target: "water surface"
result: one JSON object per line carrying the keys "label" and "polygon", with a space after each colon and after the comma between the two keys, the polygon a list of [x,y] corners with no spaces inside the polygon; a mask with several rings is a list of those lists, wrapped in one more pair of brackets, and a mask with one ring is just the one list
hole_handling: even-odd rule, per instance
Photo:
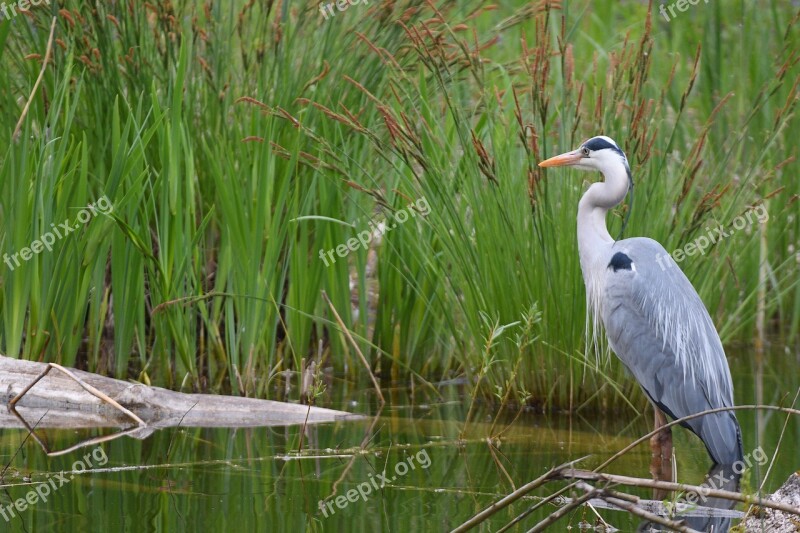
{"label": "water surface", "polygon": [[[0,526],[11,531],[447,531],[514,489],[558,464],[589,455],[582,465],[589,469],[651,429],[651,414],[579,412],[575,415],[507,412],[493,425],[496,413],[483,405],[473,410],[473,418],[461,439],[469,404],[459,386],[445,386],[441,397],[421,403],[419,390],[414,397],[399,388],[387,395],[388,405],[378,412],[370,389],[341,392],[330,407],[371,415],[366,420],[305,427],[230,429],[178,428],[159,431],[142,441],[126,437],[49,459],[24,430],[5,429],[0,447],[6,469],[0,499]],[[762,379],[766,403],[790,403],[799,385],[796,355],[785,349],[771,352]],[[786,415],[739,412],[747,454],[760,447],[771,458],[781,437]],[[680,482],[699,483],[710,464],[701,442],[682,428],[674,432]],[[790,419],[765,488],[772,491],[799,466],[800,423]],[[753,403],[756,392],[752,358],[742,351],[733,358],[737,403]],[[612,472],[648,478],[649,447],[644,444],[607,469]],[[484,530],[495,531],[564,483],[554,483],[494,516]],[[96,434],[83,431],[41,432],[53,448],[65,448]],[[595,511],[585,507],[562,520],[554,530],[600,524]],[[597,510],[606,522],[623,531],[635,530],[640,521],[620,511]],[[768,468],[753,461],[753,467],[744,477],[745,489],[754,491]],[[519,530],[528,529],[556,508],[551,506],[527,516]],[[652,496],[647,490],[632,490],[646,499]]]}

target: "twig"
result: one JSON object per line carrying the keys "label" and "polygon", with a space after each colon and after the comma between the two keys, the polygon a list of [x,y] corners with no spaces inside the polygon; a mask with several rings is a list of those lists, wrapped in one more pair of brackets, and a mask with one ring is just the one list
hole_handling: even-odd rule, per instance
{"label": "twig", "polygon": [[554,478],[554,475],[580,461],[586,458],[582,458],[577,460],[566,463],[552,469],[538,478],[522,486],[477,514],[454,529],[451,533],[460,533],[468,530],[482,522],[492,515],[513,503],[529,492],[543,485]]}
{"label": "twig", "polygon": [[59,370],[77,383],[85,390],[94,396],[108,403],[132,419],[140,427],[146,427],[147,425],[144,421],[135,414],[101,391],[82,380],[65,367],[54,363],[48,363],[46,368],[30,383],[18,394],[8,402],[8,409],[17,414],[15,406],[30,389],[50,372],[54,368]]}
{"label": "twig", "polygon": [[[673,482],[657,481],[649,479],[639,478],[574,469],[562,469],[550,478],[561,478],[569,480],[600,481],[609,483],[642,488],[659,489],[673,492],[678,491],[695,493],[706,498],[711,497],[746,503],[750,503],[754,501],[753,497],[739,493],[725,490]],[[767,500],[760,500],[759,505],[800,516],[800,508],[778,502],[774,502]]]}
{"label": "twig", "polygon": [[539,508],[551,502],[570,490],[577,484],[577,482],[573,482],[544,498],[524,511],[510,522],[497,531],[496,533],[503,533],[511,529],[515,525],[523,520],[528,516]]}
{"label": "twig", "polygon": [[[759,491],[763,490],[765,484],[770,474],[776,458],[779,449],[784,437],[785,433],[790,418],[788,414],[782,428],[775,451],[765,474],[764,478],[759,486]],[[794,407],[800,394],[800,387],[798,390],[793,400],[792,404],[792,408]]]}
{"label": "twig", "polygon": [[362,453],[359,455],[353,455],[337,480],[333,484],[331,493],[322,501],[327,501],[337,494],[338,485],[343,481],[353,465],[357,457],[362,456],[367,444],[374,437],[373,432],[375,427],[379,421],[383,406],[380,406],[369,427],[365,433],[359,448]]}
{"label": "twig", "polygon": [[[33,434],[33,430],[29,429],[28,433],[25,437],[20,445],[16,450],[0,473],[0,481],[3,480],[6,472],[17,455],[19,454],[28,438]],[[34,428],[38,426],[44,418],[49,412],[49,409],[42,415],[34,426]],[[30,428],[27,423],[23,418],[23,422],[26,427]],[[17,414],[18,418],[20,416]]]}
{"label": "twig", "polygon": [[51,451],[48,445],[36,434],[35,429],[30,426],[27,422],[16,410],[10,411],[21,421],[28,431],[30,436],[38,443],[47,456],[54,457],[68,454],[78,449],[107,442],[128,435],[134,434],[142,430],[142,427],[136,426],[108,435],[87,439],[69,447],[61,450]]}
{"label": "twig", "polygon": [[385,401],[379,384],[371,369],[369,364],[355,341],[350,334],[349,330],[345,326],[338,313],[324,290],[322,290],[322,296],[328,304],[340,328],[350,343],[351,343],[366,369],[371,379],[376,391],[381,404],[384,405]]}
{"label": "twig", "polygon": [[[784,437],[785,433],[790,417],[788,415],[784,423],[775,449],[764,477],[761,482],[758,489],[759,494],[763,491],[764,487],[771,472],[779,450]],[[742,519],[742,523],[747,520],[751,513],[754,509],[754,505],[750,505]],[[794,407],[800,394],[800,387],[795,396],[791,405]]]}
{"label": "twig", "polygon": [[[717,412],[751,409],[765,409],[800,415],[800,410],[791,408],[763,405],[741,405],[736,406],[711,409],[681,418],[668,423],[636,440],[611,457],[591,472],[587,471],[572,470],[572,472],[581,472],[582,477],[564,475],[567,466],[576,462],[567,463],[550,471],[534,481],[522,486],[485,509],[452,531],[453,533],[466,531],[479,524],[498,511],[516,501],[529,492],[556,478],[598,480],[601,475],[607,480],[613,478],[619,483],[624,484],[620,480],[636,481],[630,486],[635,486],[673,491],[689,491],[708,496],[749,503],[756,499],[735,492],[716,490],[690,485],[621,476],[613,476],[597,472],[660,431],[685,421]],[[514,523],[518,522],[542,505],[568,490],[566,486],[537,504],[519,516],[510,524],[503,528],[504,530]],[[798,515],[800,515],[800,509],[758,498],[759,503],[764,506]]]}
{"label": "twig", "polygon": [[492,458],[499,469],[500,469],[507,479],[512,489],[516,489],[515,483],[502,463],[499,459],[494,449],[494,445],[492,442],[491,438],[487,437],[486,440],[487,445]]}
{"label": "twig", "polygon": [[[597,510],[592,500],[586,502],[586,506],[593,512],[598,520],[602,522],[604,528],[603,531],[610,529],[615,529],[608,524],[603,518]],[[595,488],[584,482],[577,482],[575,485],[579,488],[586,490],[587,487],[590,491]],[[619,495],[624,499],[629,498],[634,501],[639,499],[628,495],[623,494]],[[604,494],[617,494],[612,491],[604,490]],[[607,500],[600,500],[605,502]],[[603,498],[602,494],[600,498]]]}
{"label": "twig", "polygon": [[53,16],[51,25],[49,39],[47,45],[46,52],[42,67],[24,108],[12,135],[12,139],[15,140],[18,136],[22,126],[24,119],[28,112],[33,99],[43,78],[44,74],[52,52],[52,47],[57,18]]}
{"label": "twig", "polygon": [[678,521],[670,520],[650,512],[634,504],[612,496],[601,495],[601,498],[609,503],[643,519],[653,522],[683,533],[699,533],[698,531],[683,525],[683,521]]}
{"label": "twig", "polygon": [[599,495],[601,491],[596,489],[586,493],[582,496],[573,500],[568,504],[562,507],[549,515],[543,520],[538,523],[527,532],[529,533],[537,533],[543,531],[548,527],[557,521],[577,507]]}
{"label": "twig", "polygon": [[[669,502],[665,504],[664,500],[645,499],[625,493],[615,492],[614,497],[623,498],[635,504],[640,508],[652,513],[662,516],[677,515],[683,518],[695,517],[708,518],[730,518],[743,519],[745,515],[744,511],[740,511],[733,509],[728,509],[709,507],[698,504],[686,502]],[[599,498],[588,503],[595,508],[613,510],[620,510],[616,507],[603,499]]]}

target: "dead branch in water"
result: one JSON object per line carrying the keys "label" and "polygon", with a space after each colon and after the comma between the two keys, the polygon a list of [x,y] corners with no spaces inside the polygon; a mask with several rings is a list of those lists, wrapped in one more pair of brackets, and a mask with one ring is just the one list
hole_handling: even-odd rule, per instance
{"label": "dead branch in water", "polygon": [[[647,516],[649,520],[666,525],[663,520],[637,505],[639,498],[618,493],[611,495],[606,488],[596,489],[583,482],[591,481],[617,485],[694,493],[702,496],[752,504],[800,516],[800,508],[778,502],[769,501],[758,496],[750,496],[735,492],[700,486],[607,474],[599,471],[660,431],[685,421],[716,412],[752,409],[772,410],[791,414],[800,415],[800,410],[783,407],[764,405],[742,405],[729,407],[711,409],[675,420],[636,440],[608,459],[593,471],[581,470],[569,468],[576,460],[554,468],[535,480],[520,487],[483,510],[453,530],[453,533],[466,531],[476,526],[528,493],[551,481],[560,480],[579,481],[561,489],[544,501],[549,501],[573,487],[587,489],[608,503],[641,517]],[[549,525],[576,507],[575,503],[588,501],[583,495],[560,509],[535,526],[531,531],[538,531],[541,525]],[[693,531],[675,521],[670,527],[683,531]],[[511,523],[516,523],[533,511],[529,509]],[[541,507],[542,501],[534,507]]]}
{"label": "dead branch in water", "polygon": [[[578,480],[575,486],[584,491],[584,495],[571,501],[532,528],[531,531],[540,531],[564,516],[570,511],[592,498],[599,498],[614,506],[646,519],[677,530],[690,533],[695,531],[684,526],[678,521],[668,520],[646,510],[638,505],[640,498],[608,489],[608,485],[658,489],[672,492],[679,491],[701,495],[705,498],[716,498],[745,503],[757,503],[763,507],[781,511],[800,516],[800,508],[778,502],[774,502],[735,492],[701,486],[602,473],[570,468],[571,462],[550,470],[546,474],[515,491],[479,513],[455,529],[453,533],[464,532],[481,523],[491,516],[529,492],[552,481],[565,480],[571,481]],[[585,482],[590,481],[605,484],[600,488],[596,488]]]}
{"label": "dead branch in water", "polygon": [[15,406],[22,398],[24,395],[53,369],[57,369],[70,378],[88,392],[99,399],[109,404],[135,422],[140,427],[146,427],[147,425],[142,419],[132,412],[124,407],[104,393],[78,377],[65,367],[54,363],[48,363],[44,370],[8,403],[8,409],[17,414]]}
{"label": "dead branch in water", "polygon": [[468,530],[484,521],[490,516],[496,513],[519,499],[526,494],[542,486],[553,479],[551,477],[561,470],[568,468],[583,459],[580,459],[564,464],[552,469],[535,480],[528,483],[522,486],[477,514],[473,517],[452,531],[452,533],[460,533]]}
{"label": "dead branch in water", "polygon": [[[0,355],[0,408],[0,426],[7,428],[25,428],[48,455],[61,455],[82,447],[101,443],[125,435],[141,439],[145,438],[159,428],[174,427],[252,427],[312,424],[342,420],[361,420],[362,416],[321,408],[260,399],[201,394],[186,394],[115,379],[57,365],[16,359]],[[56,452],[50,450],[36,431],[49,428],[117,428],[122,430],[114,434],[87,440]],[[32,427],[28,420],[38,420]],[[54,367],[61,372],[51,372]]]}
{"label": "dead branch in water", "polygon": [[[682,533],[698,533],[694,529],[684,526],[681,521],[677,521],[668,519],[646,510],[639,506],[636,498],[633,498],[629,495],[604,488],[600,490],[600,498],[611,505],[626,511],[634,515],[654,523],[656,523]],[[578,482],[576,486],[587,492],[598,490],[594,487],[584,482]]]}
{"label": "dead branch in water", "polygon": [[673,482],[659,481],[648,479],[601,473],[575,469],[564,469],[556,473],[556,479],[593,481],[616,485],[644,488],[659,489],[671,492],[685,492],[701,495],[705,498],[716,498],[745,503],[758,503],[760,506],[782,511],[800,516],[800,508],[795,507],[781,503],[765,500],[761,500],[757,497],[730,491],[701,486]]}

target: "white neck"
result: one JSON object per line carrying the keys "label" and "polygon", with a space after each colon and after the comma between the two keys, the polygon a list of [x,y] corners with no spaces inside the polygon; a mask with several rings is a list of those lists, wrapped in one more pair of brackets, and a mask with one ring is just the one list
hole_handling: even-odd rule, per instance
{"label": "white neck", "polygon": [[601,170],[606,181],[592,184],[579,202],[577,227],[578,231],[578,243],[582,266],[586,272],[584,265],[593,262],[602,251],[615,242],[608,232],[605,219],[608,211],[622,202],[628,192],[629,180],[626,168],[622,161],[615,161]]}
{"label": "white neck", "polygon": [[604,175],[604,181],[592,184],[579,201],[577,225],[579,253],[582,272],[586,288],[587,306],[586,340],[588,348],[593,347],[599,362],[600,352],[598,335],[600,331],[605,275],[611,256],[612,247],[615,242],[608,232],[605,219],[608,211],[623,201],[628,191],[629,179],[626,163],[620,158],[614,157],[608,159],[596,167]]}

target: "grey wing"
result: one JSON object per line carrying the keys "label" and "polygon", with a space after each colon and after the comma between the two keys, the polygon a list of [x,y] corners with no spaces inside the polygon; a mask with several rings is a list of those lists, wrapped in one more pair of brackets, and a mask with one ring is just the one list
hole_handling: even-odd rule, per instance
{"label": "grey wing", "polygon": [[[603,323],[612,349],[635,377],[651,400],[672,418],[679,418],[709,409],[733,405],[732,382],[728,365],[717,331],[703,303],[687,278],[660,244],[650,239],[634,238],[614,243],[612,260],[606,270],[605,296],[601,311]],[[741,458],[740,430],[733,411],[702,416],[684,424],[702,439],[715,463],[730,465]]]}

